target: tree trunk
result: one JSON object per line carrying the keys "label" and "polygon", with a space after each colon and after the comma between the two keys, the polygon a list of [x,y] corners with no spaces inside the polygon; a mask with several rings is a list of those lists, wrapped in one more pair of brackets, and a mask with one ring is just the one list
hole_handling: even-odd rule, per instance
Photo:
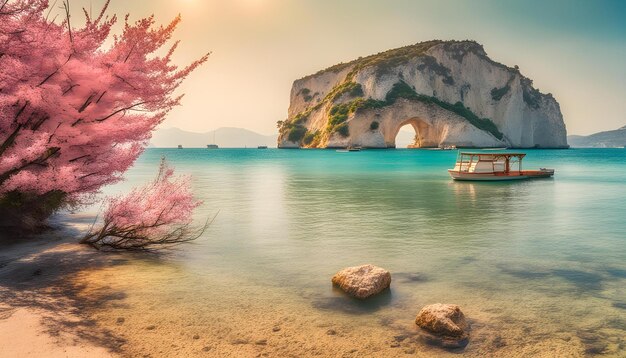
{"label": "tree trunk", "polygon": [[48,227],[46,223],[49,217],[63,206],[67,197],[66,193],[59,191],[51,191],[41,195],[13,191],[0,196],[0,239],[39,232]]}

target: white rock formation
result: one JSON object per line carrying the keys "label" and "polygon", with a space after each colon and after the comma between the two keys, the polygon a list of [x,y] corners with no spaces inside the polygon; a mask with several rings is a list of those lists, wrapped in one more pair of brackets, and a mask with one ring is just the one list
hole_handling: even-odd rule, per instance
{"label": "white rock formation", "polygon": [[[481,45],[472,41],[430,41],[358,59],[346,64],[341,64],[295,81],[292,88],[288,119],[283,122],[278,140],[279,147],[335,147],[356,146],[378,148],[395,147],[395,137],[400,127],[410,122],[416,132],[416,147],[432,147],[450,145],[469,147],[527,147],[558,148],[567,147],[566,130],[558,102],[549,94],[542,94],[532,87],[532,81],[522,75],[517,68],[511,68],[495,62],[488,58]],[[346,117],[331,124],[333,106],[343,105],[351,107]],[[403,88],[412,90],[413,94],[402,93],[398,99],[389,101],[387,96],[396,84],[403,84]],[[369,105],[363,104],[366,99],[377,100]]]}

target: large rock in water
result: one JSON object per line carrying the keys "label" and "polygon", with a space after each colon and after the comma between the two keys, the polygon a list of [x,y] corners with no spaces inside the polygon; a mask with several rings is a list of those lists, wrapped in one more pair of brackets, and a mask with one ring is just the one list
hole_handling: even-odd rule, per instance
{"label": "large rock in water", "polygon": [[389,287],[391,282],[391,276],[389,271],[373,265],[367,265],[346,268],[336,273],[332,278],[332,283],[338,286],[347,293],[352,296],[360,299],[364,299],[379,293]]}
{"label": "large rock in water", "polygon": [[467,345],[469,336],[468,332],[470,327],[458,305],[437,303],[423,307],[417,315],[415,322],[419,327],[429,333],[428,339],[440,345],[448,347],[463,347]]}
{"label": "large rock in water", "polygon": [[562,148],[567,146],[566,131],[559,105],[551,94],[543,94],[532,86],[532,80],[523,76],[517,67],[509,67],[491,60],[480,44],[472,41],[442,41],[436,40],[391,50],[334,66],[293,82],[287,120],[280,122],[279,147],[337,147],[356,146],[376,148],[395,147],[395,138],[401,126],[409,123],[417,133],[413,147],[433,147],[451,145],[470,147]]}

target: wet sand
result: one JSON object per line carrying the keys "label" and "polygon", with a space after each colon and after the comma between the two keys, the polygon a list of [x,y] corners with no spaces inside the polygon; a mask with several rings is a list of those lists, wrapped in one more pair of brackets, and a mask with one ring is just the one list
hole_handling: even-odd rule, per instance
{"label": "wet sand", "polygon": [[[38,356],[65,357],[83,356],[212,357],[306,357],[319,356],[342,357],[436,357],[456,356],[479,357],[576,357],[590,355],[619,356],[624,350],[623,328],[592,327],[574,334],[559,321],[538,324],[529,317],[505,317],[496,309],[484,309],[484,304],[468,300],[461,305],[472,326],[470,343],[464,350],[447,350],[427,344],[412,320],[424,302],[408,302],[392,307],[385,307],[390,291],[365,306],[337,292],[321,298],[314,290],[295,291],[276,283],[268,284],[219,272],[208,278],[197,276],[188,268],[171,262],[168,258],[133,254],[104,254],[73,243],[70,239],[38,239],[2,248],[0,259],[0,344],[0,357]],[[400,286],[419,281],[413,276],[398,274],[393,284]],[[419,287],[428,301],[429,284],[421,282]],[[525,304],[532,305],[532,301],[524,300]]]}

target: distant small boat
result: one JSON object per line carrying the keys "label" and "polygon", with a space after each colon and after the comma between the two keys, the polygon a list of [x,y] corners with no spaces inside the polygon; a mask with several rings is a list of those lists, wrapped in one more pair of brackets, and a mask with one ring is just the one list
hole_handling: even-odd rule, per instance
{"label": "distant small boat", "polygon": [[[492,181],[515,180],[537,178],[547,178],[553,176],[555,171],[554,169],[541,168],[538,170],[522,170],[522,159],[527,155],[524,153],[480,153],[460,152],[454,169],[449,169],[448,172],[454,180],[473,181]],[[517,170],[511,170],[511,164],[517,163]]]}
{"label": "distant small boat", "polygon": [[262,145],[260,146],[258,146],[257,149],[266,149],[269,147]]}
{"label": "distant small boat", "polygon": [[443,150],[455,150],[457,149],[456,145],[447,145],[440,148]]}
{"label": "distant small boat", "polygon": [[208,144],[207,147],[207,149],[219,149],[218,145],[216,144]]}
{"label": "distant small boat", "polygon": [[183,149],[183,146],[182,145],[178,145],[177,149],[178,148],[179,149]]}
{"label": "distant small boat", "polygon": [[361,151],[361,148],[359,147],[348,147],[345,149],[337,149],[336,152],[357,152]]}

